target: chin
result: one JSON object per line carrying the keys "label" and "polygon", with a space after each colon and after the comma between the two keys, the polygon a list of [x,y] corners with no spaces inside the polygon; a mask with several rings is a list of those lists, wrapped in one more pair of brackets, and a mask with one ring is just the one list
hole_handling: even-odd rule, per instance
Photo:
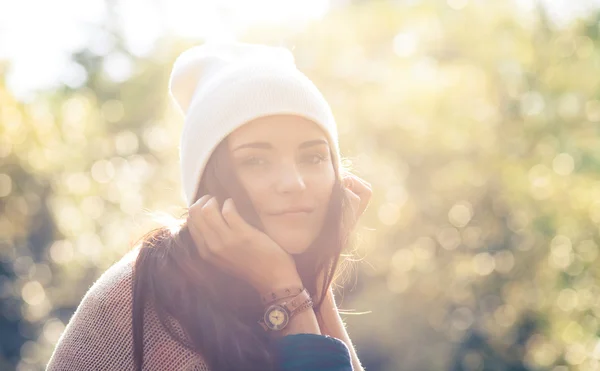
{"label": "chin", "polygon": [[281,248],[287,252],[292,255],[297,255],[302,253],[306,251],[310,246],[314,240],[314,238],[310,238],[308,233],[304,233],[301,235],[297,235],[299,234],[287,231],[281,231],[278,233],[273,234],[269,233],[269,235]]}
{"label": "chin", "polygon": [[309,248],[309,244],[305,244],[301,245],[297,243],[290,243],[286,244],[280,244],[281,247],[288,253],[292,255],[298,255],[303,253]]}

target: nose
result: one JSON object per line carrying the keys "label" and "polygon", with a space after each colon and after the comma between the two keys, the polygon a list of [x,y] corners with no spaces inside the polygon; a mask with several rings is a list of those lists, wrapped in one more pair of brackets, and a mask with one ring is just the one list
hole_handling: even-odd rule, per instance
{"label": "nose", "polygon": [[300,172],[295,165],[282,165],[279,170],[278,174],[277,174],[274,187],[276,192],[281,194],[292,193],[300,192],[306,190],[306,185],[303,176]]}

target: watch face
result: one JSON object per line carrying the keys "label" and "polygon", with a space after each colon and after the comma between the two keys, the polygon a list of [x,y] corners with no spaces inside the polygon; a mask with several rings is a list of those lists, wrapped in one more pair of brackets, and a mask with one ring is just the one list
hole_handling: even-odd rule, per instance
{"label": "watch face", "polygon": [[269,307],[265,313],[264,319],[267,326],[272,330],[278,330],[282,329],[287,325],[289,318],[288,313],[280,306],[276,305]]}

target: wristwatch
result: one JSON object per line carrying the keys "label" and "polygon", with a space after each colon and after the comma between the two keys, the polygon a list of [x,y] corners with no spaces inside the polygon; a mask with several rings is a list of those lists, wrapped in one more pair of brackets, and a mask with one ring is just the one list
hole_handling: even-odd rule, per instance
{"label": "wristwatch", "polygon": [[267,307],[263,316],[259,323],[265,331],[280,331],[286,327],[293,316],[298,313],[313,306],[313,302],[307,290],[303,289],[299,294],[280,304],[273,304]]}
{"label": "wristwatch", "polygon": [[295,287],[291,288],[285,288],[274,291],[269,292],[265,294],[261,295],[261,299],[263,306],[267,306],[279,300],[293,297],[301,293],[305,289],[302,287]]}

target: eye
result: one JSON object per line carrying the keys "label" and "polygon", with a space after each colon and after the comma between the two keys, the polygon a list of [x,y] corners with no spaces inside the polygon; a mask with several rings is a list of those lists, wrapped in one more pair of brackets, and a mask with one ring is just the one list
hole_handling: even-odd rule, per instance
{"label": "eye", "polygon": [[266,164],[266,162],[264,159],[257,157],[250,157],[248,158],[242,162],[242,165],[247,166],[261,166]]}
{"label": "eye", "polygon": [[312,154],[304,156],[303,160],[308,163],[311,164],[316,165],[320,164],[328,159],[327,156],[323,155],[324,154],[314,153],[316,154]]}

